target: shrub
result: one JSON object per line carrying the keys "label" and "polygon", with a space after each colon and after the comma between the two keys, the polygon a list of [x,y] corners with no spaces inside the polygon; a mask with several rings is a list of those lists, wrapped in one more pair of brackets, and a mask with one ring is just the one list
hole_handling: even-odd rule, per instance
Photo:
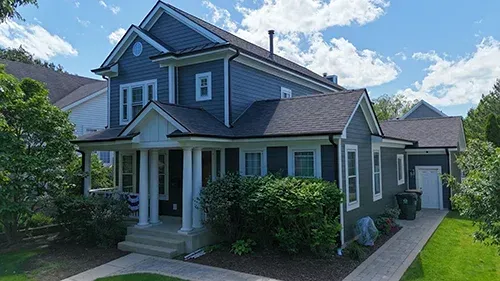
{"label": "shrub", "polygon": [[339,212],[339,205],[342,199],[341,193],[335,184],[324,180],[287,177],[268,176],[264,177],[244,177],[237,175],[229,175],[224,178],[211,182],[202,192],[200,202],[202,209],[207,213],[206,224],[218,235],[230,242],[243,239],[252,239],[260,245],[275,245],[280,249],[289,253],[297,253],[307,251],[320,255],[326,254],[335,248],[340,227],[338,220]]}
{"label": "shrub", "polygon": [[57,221],[63,224],[63,225],[70,234],[70,238],[78,242],[93,244],[103,248],[111,247],[124,238],[126,231],[126,227],[123,219],[130,213],[126,202],[112,198],[72,196],[60,196],[55,202],[58,209],[56,217]]}
{"label": "shrub", "polygon": [[253,252],[252,247],[256,245],[256,242],[251,239],[246,239],[248,240],[238,240],[232,244],[231,251],[233,253],[241,256],[242,255],[248,254]]}
{"label": "shrub", "polygon": [[54,221],[54,219],[52,217],[48,216],[43,213],[39,212],[38,212],[36,213],[35,213],[28,219],[26,223],[26,227],[31,228],[39,227],[49,225],[53,223]]}
{"label": "shrub", "polygon": [[368,255],[368,251],[366,247],[361,245],[354,241],[350,243],[349,243],[345,249],[344,250],[345,255],[350,258],[358,261],[364,259]]}
{"label": "shrub", "polygon": [[376,218],[375,223],[376,226],[379,231],[385,234],[389,234],[394,232],[396,231],[401,227],[396,223],[396,219],[399,217],[400,211],[400,210],[396,208],[388,208],[380,215]]}

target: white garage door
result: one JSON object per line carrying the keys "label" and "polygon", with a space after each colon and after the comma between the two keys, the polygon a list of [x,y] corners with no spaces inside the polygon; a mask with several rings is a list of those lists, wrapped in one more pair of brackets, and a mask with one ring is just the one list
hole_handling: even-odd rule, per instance
{"label": "white garage door", "polygon": [[416,168],[416,183],[417,187],[423,191],[422,198],[422,208],[442,209],[442,186],[440,178],[441,172],[441,167],[434,167],[420,166]]}

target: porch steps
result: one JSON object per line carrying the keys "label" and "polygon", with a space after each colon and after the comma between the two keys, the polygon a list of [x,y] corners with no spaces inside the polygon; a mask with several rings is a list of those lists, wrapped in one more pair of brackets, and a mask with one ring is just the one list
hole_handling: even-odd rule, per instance
{"label": "porch steps", "polygon": [[125,251],[154,256],[166,258],[172,258],[180,254],[176,249],[167,248],[163,247],[149,245],[140,243],[136,243],[128,241],[124,241],[119,243],[118,244],[118,249]]}
{"label": "porch steps", "polygon": [[147,235],[131,234],[127,234],[125,241],[140,244],[145,244],[151,246],[167,248],[176,250],[180,254],[184,252],[185,246],[184,247],[185,242],[181,240],[177,239],[173,239],[163,238],[152,236]]}

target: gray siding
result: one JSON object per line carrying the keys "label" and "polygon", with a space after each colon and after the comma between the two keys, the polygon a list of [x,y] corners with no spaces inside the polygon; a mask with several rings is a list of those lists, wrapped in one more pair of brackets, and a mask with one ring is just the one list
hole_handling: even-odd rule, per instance
{"label": "gray siding", "polygon": [[[408,155],[408,171],[414,175],[409,178],[409,188],[414,189],[416,188],[416,183],[415,166],[441,166],[442,171],[443,175],[449,173],[448,155],[445,154],[441,155]],[[450,208],[450,190],[447,185],[443,181],[443,208]]]}
{"label": "gray siding", "polygon": [[[203,109],[215,116],[219,121],[224,122],[224,60],[216,60],[197,64],[180,67],[178,69],[178,104],[205,108]],[[212,100],[196,102],[196,81],[195,77],[197,73],[211,72],[212,76]]]}
{"label": "gray siding", "polygon": [[335,160],[335,150],[338,148],[331,145],[322,145],[321,148],[321,166],[322,178],[325,180],[333,182],[337,179],[335,173],[336,168],[334,167],[338,166],[338,164]]}
{"label": "gray siding", "polygon": [[456,161],[458,156],[459,156],[459,152],[453,151],[455,152],[450,152],[451,163],[450,167],[451,166],[450,174],[456,178],[457,180],[461,181],[461,172],[458,166]]}
{"label": "gray siding", "polygon": [[405,118],[405,119],[420,118],[426,118],[443,117],[437,113],[436,112],[425,105],[422,105],[418,107],[418,108]]}
{"label": "gray siding", "polygon": [[285,177],[288,173],[288,149],[285,145],[285,147],[267,147],[267,166],[269,174],[279,174]]}
{"label": "gray siding", "polygon": [[[382,180],[382,199],[376,202],[372,213],[373,219],[378,215],[383,212],[386,207],[396,207],[395,195],[406,190],[407,186],[406,179],[404,184],[398,186],[397,173],[397,155],[400,154],[406,155],[404,149],[395,148],[391,148],[381,147],[381,158]],[[406,161],[406,157],[404,157],[404,161]],[[407,173],[405,170],[405,176]],[[404,165],[406,168],[406,163]]]}
{"label": "gray siding", "polygon": [[200,45],[210,43],[211,41],[202,35],[182,23],[176,19],[165,13],[164,12],[158,20],[152,27],[149,32],[172,48],[178,50]]}
{"label": "gray siding", "polygon": [[[157,79],[157,84],[158,100],[168,102],[168,68],[160,68],[157,63],[151,62],[149,58],[150,56],[158,54],[158,50],[153,47],[138,37],[132,43],[119,60],[119,76],[111,78],[110,87],[110,127],[115,127],[119,126],[119,89],[121,84],[125,84],[147,80]],[[137,40],[143,43],[143,52],[139,57],[135,57],[132,53],[132,47]]]}
{"label": "gray siding", "polygon": [[239,173],[239,148],[226,148],[225,151],[225,158],[226,172],[229,173]]}
{"label": "gray siding", "polygon": [[281,78],[247,66],[237,62],[232,61],[230,66],[231,76],[231,99],[230,103],[231,107],[231,121],[234,122],[255,100],[278,99],[281,97],[281,87],[291,88],[293,97],[315,94],[320,92]]}

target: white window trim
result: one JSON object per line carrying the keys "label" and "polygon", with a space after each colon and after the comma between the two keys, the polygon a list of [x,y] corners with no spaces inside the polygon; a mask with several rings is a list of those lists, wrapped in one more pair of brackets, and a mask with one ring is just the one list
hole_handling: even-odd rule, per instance
{"label": "white window trim", "polygon": [[[148,97],[147,86],[153,83],[153,100],[158,100],[157,87],[157,78],[152,80],[148,80],[136,82],[125,84],[120,84],[119,101],[120,106],[119,111],[120,125],[126,125],[133,119],[132,114],[132,89],[142,85],[143,91],[143,108],[149,101]],[[123,89],[127,89],[127,119],[123,119]]]}
{"label": "white window trim", "polygon": [[[397,177],[398,185],[401,185],[405,183],[405,166],[404,155],[402,154],[397,154],[397,159],[396,163],[397,168],[396,173],[397,171]],[[402,167],[402,178],[400,181],[399,176],[399,159],[401,159]]]}
{"label": "white window trim", "polygon": [[[373,148],[372,151],[372,181],[373,197],[373,201],[377,201],[381,199],[382,199],[382,163],[381,159],[382,157],[380,148]],[[380,193],[377,194],[375,191],[375,168],[374,155],[377,151],[379,155],[378,160],[379,158],[379,179]]]}
{"label": "white window trim", "polygon": [[248,148],[246,149],[240,149],[240,154],[239,159],[240,165],[240,174],[244,176],[255,176],[253,175],[246,175],[246,164],[245,157],[246,153],[260,153],[261,155],[261,172],[260,176],[265,176],[267,173],[267,149],[265,148]]}
{"label": "white window trim", "polygon": [[132,156],[132,183],[133,185],[132,190],[136,192],[132,192],[129,194],[137,194],[138,192],[136,184],[136,172],[137,174],[136,169],[137,169],[136,165],[137,161],[135,152],[120,152],[119,155],[119,191],[123,193],[123,156]]}
{"label": "white window trim", "polygon": [[[292,90],[288,88],[282,87],[281,88],[281,98],[283,99],[287,98],[291,98],[293,97]],[[289,95],[289,97],[285,96],[288,95]]]}
{"label": "white window trim", "polygon": [[[345,164],[344,162],[345,168],[345,177],[346,187],[345,191],[346,195],[346,205],[347,211],[350,211],[356,209],[360,207],[360,201],[359,178],[359,160],[358,147],[359,146],[355,145],[346,144],[345,147]],[[353,202],[349,202],[349,184],[348,179],[349,181],[348,162],[348,153],[349,151],[353,151],[355,152],[355,156],[356,178],[356,194],[357,200]]]}
{"label": "white window trim", "polygon": [[169,155],[168,151],[164,152],[166,153],[160,153],[160,155],[163,155],[165,163],[164,164],[164,168],[165,182],[163,187],[164,189],[164,194],[159,194],[159,199],[168,201],[169,199]]}
{"label": "white window trim", "polygon": [[[212,98],[212,73],[210,72],[206,72],[204,73],[200,73],[196,74],[195,79],[196,97],[196,101],[204,101],[211,100]],[[207,86],[208,88],[206,97],[202,97],[201,94],[201,79],[203,78],[207,78]]]}
{"label": "white window trim", "polygon": [[321,163],[321,145],[299,145],[297,146],[288,146],[288,176],[295,176],[295,152],[314,152],[314,178],[322,178]]}

